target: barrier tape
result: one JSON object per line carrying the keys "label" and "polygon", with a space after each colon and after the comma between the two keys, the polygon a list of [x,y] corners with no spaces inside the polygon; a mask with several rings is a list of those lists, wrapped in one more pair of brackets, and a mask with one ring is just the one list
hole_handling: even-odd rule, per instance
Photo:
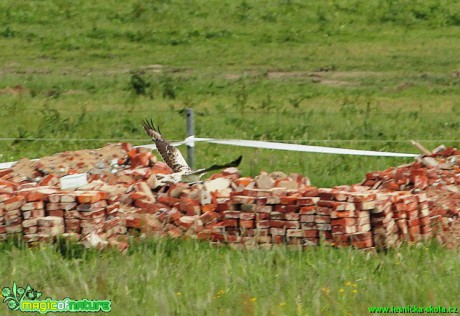
{"label": "barrier tape", "polygon": [[[340,148],[331,147],[315,146],[284,143],[263,141],[232,139],[197,138],[193,136],[189,136],[183,141],[170,143],[174,146],[186,145],[190,147],[194,147],[196,142],[205,142],[215,144],[236,146],[245,147],[268,149],[304,152],[329,154],[352,155],[370,156],[379,157],[417,157],[418,154],[402,153],[361,150]],[[0,169],[4,169],[12,167],[17,162],[7,162],[3,163],[0,163]],[[153,150],[156,149],[155,144],[147,144],[134,147],[142,147],[149,148]]]}
{"label": "barrier tape", "polygon": [[[283,150],[303,152],[320,153],[332,154],[353,155],[388,157],[417,157],[417,154],[388,152],[361,150],[349,149],[330,147],[304,145],[262,141],[231,139],[198,138],[191,136],[180,142],[173,142],[172,145],[177,146],[184,145],[184,144],[190,147],[194,147],[196,142],[206,142],[216,144],[237,146],[268,149]],[[144,147],[153,149],[157,149],[153,143],[148,145],[142,145],[136,147]]]}

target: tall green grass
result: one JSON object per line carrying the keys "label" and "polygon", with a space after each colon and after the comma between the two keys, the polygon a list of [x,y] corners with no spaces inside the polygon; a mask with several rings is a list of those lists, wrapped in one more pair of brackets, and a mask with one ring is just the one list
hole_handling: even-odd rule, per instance
{"label": "tall green grass", "polygon": [[[35,158],[67,150],[99,147],[109,142],[124,141],[140,144],[148,142],[139,122],[145,117],[152,117],[169,140],[182,140],[185,136],[185,107],[195,109],[196,136],[282,141],[293,143],[388,151],[415,152],[407,140],[416,139],[430,149],[439,145],[459,146],[458,131],[460,125],[458,36],[460,23],[460,4],[455,1],[434,0],[366,1],[343,0],[323,1],[173,1],[22,1],[4,0],[0,5],[0,161],[12,161],[24,157]],[[28,284],[53,298],[73,298],[112,299],[113,315],[297,315],[362,315],[373,305],[458,305],[459,253],[434,245],[398,249],[387,253],[370,254],[348,249],[315,248],[301,253],[287,249],[239,251],[191,241],[152,240],[133,245],[128,254],[91,251],[70,253],[50,247],[34,250],[1,245],[1,285]],[[245,156],[241,166],[242,174],[254,176],[261,171],[299,172],[310,177],[314,185],[325,186],[359,182],[366,172],[406,163],[409,159],[325,155],[197,144],[196,168],[231,160],[241,153]]]}
{"label": "tall green grass", "polygon": [[216,247],[203,242],[167,240],[152,240],[133,244],[128,253],[85,251],[81,252],[59,251],[50,247],[24,251],[14,247],[4,248],[0,268],[2,286],[10,286],[14,280],[20,286],[29,285],[55,300],[69,297],[76,299],[111,299],[113,315],[331,315],[366,314],[369,306],[409,305],[424,306],[433,305],[458,306],[458,270],[460,254],[456,251],[450,251],[435,244],[429,244],[419,247],[406,247],[386,253],[374,254],[348,249],[335,249],[326,247],[312,248],[303,252],[280,247],[269,250],[235,250],[224,247]]}

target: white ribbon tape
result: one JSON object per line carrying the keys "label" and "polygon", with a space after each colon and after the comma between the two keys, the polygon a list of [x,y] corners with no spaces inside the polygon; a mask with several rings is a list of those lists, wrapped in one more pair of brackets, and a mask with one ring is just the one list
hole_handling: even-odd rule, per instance
{"label": "white ribbon tape", "polygon": [[228,145],[247,147],[270,149],[285,150],[303,152],[334,154],[351,155],[373,156],[388,157],[414,157],[419,156],[415,154],[386,152],[362,150],[349,149],[329,147],[316,146],[282,143],[263,141],[228,139],[197,138],[195,138],[194,141],[202,141],[210,143]]}
{"label": "white ribbon tape", "polygon": [[[174,146],[186,145],[190,147],[194,147],[196,142],[205,142],[217,144],[268,149],[285,150],[292,151],[318,153],[332,154],[351,155],[371,156],[382,157],[417,157],[417,154],[403,153],[386,152],[362,150],[349,149],[329,147],[315,146],[304,145],[274,142],[249,140],[231,139],[196,138],[193,136],[189,136],[184,141],[174,142],[170,143]],[[3,163],[0,163],[0,169],[5,169],[10,168],[17,162],[7,162]],[[134,147],[142,147],[149,148],[153,150],[156,149],[155,144],[147,144]]]}

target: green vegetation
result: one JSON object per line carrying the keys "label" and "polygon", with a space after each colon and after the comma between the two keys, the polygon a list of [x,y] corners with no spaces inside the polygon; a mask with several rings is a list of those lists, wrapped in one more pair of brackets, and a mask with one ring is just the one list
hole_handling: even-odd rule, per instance
{"label": "green vegetation", "polygon": [[429,305],[458,306],[458,294],[460,287],[458,280],[459,252],[445,249],[434,244],[421,247],[406,247],[388,253],[374,254],[362,252],[351,249],[316,248],[306,251],[291,250],[284,247],[278,247],[271,250],[236,250],[225,247],[221,248],[193,241],[158,240],[133,244],[127,256],[114,252],[80,251],[74,246],[56,250],[50,247],[26,251],[7,245],[3,247],[0,268],[3,286],[10,286],[14,280],[20,287],[31,283],[32,287],[53,299],[61,299],[68,297],[75,299],[111,299],[113,315],[333,315],[366,315],[368,306],[408,305],[425,306]]}
{"label": "green vegetation", "polygon": [[[92,2],[84,1],[3,1],[0,5],[0,18],[3,22],[0,32],[0,97],[1,123],[0,161],[10,161],[25,157],[34,158],[65,150],[99,147],[110,141],[128,140],[136,144],[148,143],[139,123],[143,117],[153,117],[169,139],[180,140],[185,137],[184,109],[191,106],[197,112],[196,135],[203,137],[276,140],[308,144],[391,151],[416,152],[408,143],[408,139],[419,139],[428,147],[436,147],[442,139],[446,145],[456,145],[460,123],[459,84],[457,42],[460,20],[460,4],[450,1],[279,1],[224,1],[129,1],[122,4],[115,1]],[[239,148],[201,144],[197,148],[197,168],[234,158],[236,149],[244,155],[243,174],[256,175],[260,170],[298,172],[310,176],[314,184],[324,186],[359,182],[365,172],[407,162],[402,159],[348,157]]]}
{"label": "green vegetation", "polygon": [[[361,1],[349,0],[315,1],[276,0],[270,1],[134,1],[29,1],[3,0],[0,6],[0,161],[11,161],[24,157],[35,158],[66,150],[99,147],[109,142],[129,141],[135,144],[149,143],[139,123],[145,117],[152,117],[169,140],[182,140],[185,136],[185,108],[192,107],[196,114],[196,136],[205,137],[274,140],[306,144],[389,151],[416,152],[407,141],[415,138],[430,149],[442,144],[459,147],[458,132],[460,125],[460,58],[458,52],[458,37],[460,33],[460,5],[458,1],[436,0]],[[459,255],[437,247],[409,249],[375,256],[349,250],[317,249],[301,253],[284,250],[241,252],[189,242],[154,243],[140,246],[127,257],[113,253],[69,259],[50,249],[35,251],[4,250],[2,257],[2,284],[27,283],[51,296],[110,298],[114,305],[114,314],[153,310],[160,314],[227,314],[362,314],[368,305],[404,304],[455,304],[458,287]],[[197,144],[196,168],[244,155],[241,169],[245,175],[257,175],[261,170],[295,172],[309,176],[315,185],[326,186],[359,182],[366,172],[406,163],[409,159],[377,158],[310,154],[202,144]],[[357,284],[358,293],[352,293],[347,281]]]}

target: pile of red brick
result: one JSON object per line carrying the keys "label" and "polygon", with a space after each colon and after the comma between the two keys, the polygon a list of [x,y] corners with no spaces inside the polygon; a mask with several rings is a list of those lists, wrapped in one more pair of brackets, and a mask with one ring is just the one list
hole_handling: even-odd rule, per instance
{"label": "pile of red brick", "polygon": [[[460,196],[458,189],[460,185],[459,152],[423,158],[420,162],[369,174],[361,185],[341,186],[330,188],[318,188],[311,186],[308,179],[296,174],[288,176],[280,172],[270,174],[262,173],[255,178],[242,177],[235,168],[229,168],[201,183],[191,185],[183,183],[160,185],[158,179],[172,171],[163,163],[157,161],[150,152],[124,145],[126,157],[118,159],[118,167],[91,173],[88,184],[75,190],[62,191],[59,187],[58,175],[48,174],[36,179],[19,178],[13,169],[0,170],[0,238],[5,240],[9,236],[19,236],[32,245],[42,241],[52,241],[58,236],[79,240],[85,245],[103,248],[109,246],[126,249],[129,235],[152,235],[209,240],[216,243],[227,243],[237,247],[271,247],[275,244],[287,244],[297,248],[326,244],[336,246],[352,246],[363,249],[383,249],[396,246],[405,241],[414,243],[435,237],[443,241],[444,233],[458,215]],[[448,168],[443,165],[446,161],[455,162]]]}

